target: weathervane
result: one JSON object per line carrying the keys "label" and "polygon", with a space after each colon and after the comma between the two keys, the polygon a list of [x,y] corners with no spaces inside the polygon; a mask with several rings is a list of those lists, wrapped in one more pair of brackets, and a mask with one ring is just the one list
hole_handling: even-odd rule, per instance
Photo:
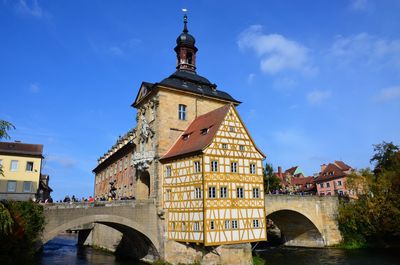
{"label": "weathervane", "polygon": [[184,28],[183,32],[187,33],[188,32],[187,27],[187,14],[186,14],[188,10],[186,8],[182,8],[182,12],[184,12]]}

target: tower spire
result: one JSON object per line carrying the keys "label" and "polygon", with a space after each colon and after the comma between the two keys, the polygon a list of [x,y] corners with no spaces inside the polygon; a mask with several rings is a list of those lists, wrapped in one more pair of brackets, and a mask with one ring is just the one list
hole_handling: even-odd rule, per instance
{"label": "tower spire", "polygon": [[194,72],[196,71],[196,55],[197,49],[195,46],[195,38],[191,35],[188,32],[187,24],[188,20],[186,12],[187,12],[187,9],[181,9],[185,13],[183,17],[184,26],[183,31],[178,37],[176,41],[177,45],[174,50],[177,54],[177,67],[176,65],[177,70],[184,70]]}
{"label": "tower spire", "polygon": [[187,24],[187,16],[185,12],[183,19],[184,19],[184,27],[183,31],[184,33],[188,33]]}

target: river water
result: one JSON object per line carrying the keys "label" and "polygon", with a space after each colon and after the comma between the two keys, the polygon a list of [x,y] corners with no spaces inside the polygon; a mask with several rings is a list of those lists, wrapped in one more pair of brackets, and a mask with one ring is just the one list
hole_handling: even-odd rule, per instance
{"label": "river water", "polygon": [[[291,248],[277,247],[269,247],[258,251],[259,256],[266,260],[266,265],[338,265],[400,265],[400,252],[395,250],[355,250],[323,249]],[[145,263],[138,261],[118,261],[113,254],[97,250],[87,247],[76,247],[77,235],[73,234],[61,235],[52,240],[44,246],[43,251],[38,257],[38,265],[133,265],[144,265]]]}

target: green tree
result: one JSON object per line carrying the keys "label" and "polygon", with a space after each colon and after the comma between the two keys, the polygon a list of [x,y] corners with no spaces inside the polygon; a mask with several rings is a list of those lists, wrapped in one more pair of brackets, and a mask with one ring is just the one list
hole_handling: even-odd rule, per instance
{"label": "green tree", "polygon": [[264,184],[264,191],[266,194],[270,192],[272,192],[276,190],[279,190],[280,186],[280,179],[275,175],[274,170],[272,164],[268,163],[267,162],[263,170]]}
{"label": "green tree", "polygon": [[391,143],[382,142],[382,144],[374,145],[374,154],[371,160],[375,165],[374,171],[368,169],[362,170],[357,174],[350,175],[347,182],[348,188],[357,191],[358,199],[347,202],[342,202],[339,208],[338,220],[340,229],[343,235],[345,243],[358,246],[363,245],[390,245],[400,240],[400,156],[399,147]]}
{"label": "green tree", "polygon": [[[0,140],[4,138],[4,139],[8,139],[11,137],[8,135],[8,131],[12,129],[15,129],[14,125],[9,122],[2,120],[0,120]],[[2,164],[1,166],[0,164],[0,175],[3,176]]]}

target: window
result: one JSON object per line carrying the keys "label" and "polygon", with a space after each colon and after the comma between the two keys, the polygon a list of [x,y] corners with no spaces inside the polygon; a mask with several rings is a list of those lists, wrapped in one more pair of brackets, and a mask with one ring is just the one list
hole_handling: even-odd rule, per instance
{"label": "window", "polygon": [[209,192],[208,197],[211,198],[216,198],[216,187],[212,186],[213,187],[209,187],[208,192]]}
{"label": "window", "polygon": [[28,171],[32,172],[33,171],[33,167],[34,163],[29,161],[29,162],[26,163],[26,171]]}
{"label": "window", "polygon": [[342,190],[341,190],[338,192],[340,196],[344,196],[342,195],[344,194]]}
{"label": "window", "polygon": [[188,52],[187,55],[187,63],[191,65],[193,64],[193,57],[191,52]]}
{"label": "window", "polygon": [[171,230],[173,230],[174,232],[175,228],[175,222],[171,222]]}
{"label": "window", "polygon": [[237,229],[238,227],[238,221],[237,220],[233,220],[231,221],[232,229]]}
{"label": "window", "polygon": [[214,172],[218,172],[218,162],[214,160],[212,161],[211,162],[211,171]]}
{"label": "window", "polygon": [[128,167],[129,163],[128,156],[125,156],[125,169]]}
{"label": "window", "polygon": [[324,193],[320,193],[321,197],[322,196],[326,195]]}
{"label": "window", "polygon": [[167,189],[166,192],[166,201],[170,201],[171,199],[171,189]]}
{"label": "window", "polygon": [[337,180],[337,186],[341,186],[342,184],[343,183],[339,180],[338,182]]}
{"label": "window", "polygon": [[240,188],[237,188],[237,198],[244,198],[244,192],[242,187],[238,187]]}
{"label": "window", "polygon": [[7,192],[15,192],[16,190],[16,181],[8,181],[7,184]]}
{"label": "window", "polygon": [[240,151],[244,151],[245,149],[244,145],[239,145],[239,149]]}
{"label": "window", "polygon": [[224,224],[226,225],[224,225],[225,229],[230,229],[230,220],[225,220]]}
{"label": "window", "polygon": [[23,184],[23,192],[31,192],[31,181],[24,181]]}
{"label": "window", "polygon": [[200,135],[205,135],[209,132],[209,128],[205,128],[201,129],[200,133],[202,134]]}
{"label": "window", "polygon": [[227,187],[220,187],[220,198],[227,198],[228,197],[227,194],[228,196],[227,191]]}
{"label": "window", "polygon": [[18,167],[18,161],[16,160],[12,160],[10,166],[10,170],[13,171],[17,171]]}
{"label": "window", "polygon": [[237,162],[231,162],[231,172],[233,173],[237,173]]}
{"label": "window", "polygon": [[259,220],[258,219],[254,219],[253,222],[253,228],[259,228]]}
{"label": "window", "polygon": [[230,132],[235,132],[235,127],[234,126],[230,126],[229,129]]}
{"label": "window", "polygon": [[260,196],[259,192],[259,188],[253,188],[253,198],[259,198]]}
{"label": "window", "polygon": [[186,230],[186,226],[185,222],[182,222],[182,231],[185,231]]}
{"label": "window", "polygon": [[184,134],[182,135],[182,139],[185,141],[189,139],[190,135],[190,133],[186,134]]}
{"label": "window", "polygon": [[123,167],[123,163],[122,159],[119,163],[119,171],[122,171]]}
{"label": "window", "polygon": [[0,159],[0,166],[1,168],[3,164],[3,160],[1,159]]}
{"label": "window", "polygon": [[223,149],[227,149],[227,144],[223,143],[222,146]]}
{"label": "window", "polygon": [[196,231],[200,231],[200,227],[199,222],[194,222],[193,230]]}
{"label": "window", "polygon": [[194,171],[195,173],[199,173],[201,170],[200,165],[200,161],[195,161],[194,164]]}
{"label": "window", "polygon": [[179,114],[179,120],[186,120],[186,105],[180,104],[179,105],[179,109],[178,114],[179,112],[178,116]]}
{"label": "window", "polygon": [[213,230],[215,229],[215,225],[214,221],[210,221],[210,229]]}
{"label": "window", "polygon": [[202,198],[201,193],[201,188],[200,187],[196,187],[195,190],[195,198],[198,199]]}
{"label": "window", "polygon": [[172,174],[171,170],[171,166],[166,166],[166,177],[171,177],[171,172]]}
{"label": "window", "polygon": [[324,188],[324,184],[322,183],[320,183],[320,188]]}
{"label": "window", "polygon": [[250,164],[250,174],[256,174],[256,165],[254,164]]}
{"label": "window", "polygon": [[330,183],[328,181],[326,184],[326,187],[330,188],[328,187],[330,187]]}

